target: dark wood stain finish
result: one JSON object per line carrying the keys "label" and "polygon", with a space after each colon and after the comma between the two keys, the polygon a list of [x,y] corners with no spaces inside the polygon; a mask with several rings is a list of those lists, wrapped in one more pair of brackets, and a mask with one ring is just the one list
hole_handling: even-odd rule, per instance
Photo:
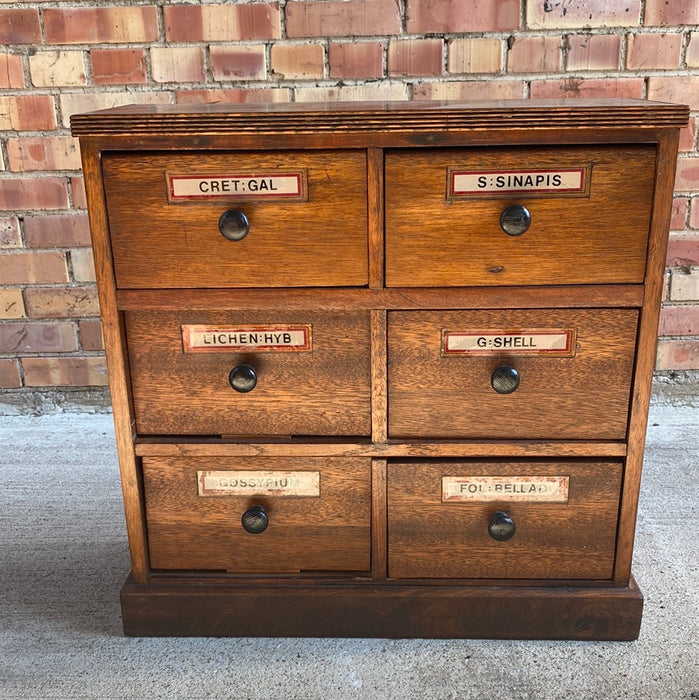
{"label": "dark wood stain finish", "polygon": [[[568,100],[469,103],[429,102],[121,107],[72,117],[73,134],[80,136],[132,564],[122,595],[124,630],[131,635],[459,637],[623,640],[638,636],[643,599],[630,570],[679,129],[687,122],[687,107],[636,100]],[[168,197],[169,174],[263,176],[284,171],[304,173],[308,189],[295,199],[249,197],[181,202]],[[218,350],[189,352],[183,342],[182,326],[236,327],[310,323],[313,345],[301,351]],[[575,329],[576,346],[569,356],[508,353],[454,356],[442,353],[442,331],[524,332],[539,329]],[[442,502],[443,476],[569,477],[569,498],[555,503],[501,497],[496,501]],[[447,181],[450,172],[546,171],[584,167],[588,177],[582,192],[515,192],[452,196]],[[200,496],[197,475],[204,471],[319,474],[319,493],[310,496],[251,492]],[[244,212],[251,224],[247,237],[231,242],[219,234],[219,217],[230,208]],[[528,209],[532,223],[521,236],[506,235],[500,225],[501,212],[511,204]],[[521,381],[515,392],[501,396],[490,385],[491,373],[503,363],[515,369]],[[235,392],[228,381],[232,367],[250,364],[258,380],[250,393]],[[500,510],[517,524],[513,538],[496,542],[487,525]],[[241,516],[252,507],[264,508],[269,525],[255,535],[242,528]]]}

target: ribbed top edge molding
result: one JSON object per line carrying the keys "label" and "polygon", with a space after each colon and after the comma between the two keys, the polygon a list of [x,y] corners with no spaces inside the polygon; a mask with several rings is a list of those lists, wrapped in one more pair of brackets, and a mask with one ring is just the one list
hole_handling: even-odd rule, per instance
{"label": "ribbed top edge molding", "polygon": [[511,100],[480,102],[339,102],[317,103],[226,104],[220,103],[197,105],[130,105],[71,116],[72,135],[166,135],[253,133],[298,133],[421,132],[455,130],[513,128],[522,129],[580,127],[634,127],[683,126],[688,122],[689,108],[685,105],[628,99],[570,100]]}

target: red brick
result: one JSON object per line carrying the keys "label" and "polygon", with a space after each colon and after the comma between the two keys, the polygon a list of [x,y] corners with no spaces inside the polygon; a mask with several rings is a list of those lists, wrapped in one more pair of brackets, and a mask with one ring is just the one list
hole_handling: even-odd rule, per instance
{"label": "red brick", "polygon": [[80,344],[81,348],[86,351],[100,351],[104,349],[101,324],[99,320],[91,320],[89,321],[79,321],[78,326],[79,330]]}
{"label": "red brick", "polygon": [[592,28],[630,26],[637,26],[640,16],[641,0],[530,0],[526,6],[526,20],[528,29]]}
{"label": "red brick", "polygon": [[148,42],[156,41],[158,37],[158,29],[157,12],[155,6],[145,6],[123,7],[110,6],[89,8],[91,7],[53,9],[47,8],[42,11],[47,44],[74,44],[97,43]]}
{"label": "red brick", "polygon": [[15,171],[60,170],[79,170],[81,166],[80,155],[78,149],[77,141],[71,137],[21,137],[8,140],[7,147],[10,170]]}
{"label": "red brick", "polygon": [[290,93],[288,88],[245,88],[241,89],[234,88],[230,89],[216,89],[184,90],[176,92],[176,100],[178,104],[201,104],[221,102],[236,103],[253,103],[286,102],[290,101]]}
{"label": "red brick", "polygon": [[65,209],[69,207],[67,182],[65,178],[24,178],[19,179],[7,179],[0,181],[0,210],[14,210],[35,209],[39,210],[52,209]]}
{"label": "red brick", "polygon": [[643,78],[626,78],[590,79],[566,78],[559,80],[551,80],[531,81],[531,98],[596,98],[600,97],[643,98],[644,82]]}
{"label": "red brick", "polygon": [[660,371],[677,370],[686,370],[699,369],[699,340],[661,340],[658,344],[658,351],[656,363],[656,369]]}
{"label": "red brick", "polygon": [[42,353],[71,352],[77,350],[77,342],[74,323],[65,322],[51,323],[14,322],[0,324],[0,353],[7,354]]}
{"label": "red brick", "polygon": [[440,81],[432,83],[421,83],[414,86],[413,91],[413,100],[485,100],[524,99],[526,82],[517,80],[486,80],[484,81]]}
{"label": "red brick", "polygon": [[272,72],[281,79],[306,79],[323,77],[324,71],[324,47],[320,44],[292,44],[276,43],[271,47],[270,60],[270,67]]}
{"label": "red brick", "polygon": [[327,37],[344,36],[353,37],[387,35],[398,35],[401,31],[401,23],[398,3],[393,0],[350,0],[346,1],[330,0],[319,2],[315,1],[291,1],[286,3],[286,29],[288,38],[305,37]]}
{"label": "red brick", "polygon": [[88,218],[85,213],[71,213],[63,215],[27,216],[24,223],[26,246],[36,248],[73,247],[86,246],[90,244],[90,234]]}
{"label": "red brick", "polygon": [[648,80],[648,99],[689,105],[691,110],[695,111],[699,110],[699,75],[675,76],[661,75],[663,76],[651,76]]}
{"label": "red brick", "polygon": [[281,38],[281,22],[278,2],[228,5],[165,5],[163,9],[166,40],[170,42],[205,41],[232,41]]}
{"label": "red brick", "polygon": [[695,31],[691,33],[689,42],[686,53],[686,63],[689,68],[695,68],[699,67],[699,32]]}
{"label": "red brick", "polygon": [[329,87],[297,87],[294,90],[296,102],[366,101],[391,101],[408,99],[407,87],[405,83],[397,81],[374,81],[356,85],[345,85]]}
{"label": "red brick", "polygon": [[22,246],[21,234],[20,232],[19,221],[17,217],[0,217],[0,248],[17,248]]}
{"label": "red brick", "polygon": [[658,334],[664,336],[699,335],[699,306],[684,305],[680,306],[666,306],[661,309],[659,329]]}
{"label": "red brick", "polygon": [[699,229],[699,198],[694,198],[691,203],[689,223],[690,228],[695,229]]}
{"label": "red brick", "polygon": [[23,252],[0,254],[0,278],[4,284],[14,285],[19,284],[32,284],[63,283],[68,282],[68,272],[65,257],[62,253],[54,251],[38,252]]}
{"label": "red brick", "polygon": [[217,46],[213,44],[210,48],[210,59],[212,73],[214,80],[264,79],[266,75],[265,45]]}
{"label": "red brick", "polygon": [[96,291],[93,287],[50,287],[44,288],[40,287],[26,288],[25,295],[25,303],[28,315],[32,318],[69,318],[98,316],[99,312]]}
{"label": "red brick", "polygon": [[20,95],[18,96],[0,96],[0,130],[27,131],[52,130],[57,127],[54,98],[49,95]]}
{"label": "red brick", "polygon": [[699,156],[695,157],[679,158],[677,164],[677,170],[675,184],[675,191],[688,191],[690,192],[699,190]]}
{"label": "red brick", "polygon": [[8,45],[19,44],[30,44],[41,43],[41,32],[38,9],[10,9],[0,10],[0,44]]}
{"label": "red brick", "polygon": [[82,86],[87,83],[83,52],[72,50],[54,50],[52,51],[40,51],[29,57],[29,64],[32,83],[35,87],[59,87]]}
{"label": "red brick", "polygon": [[674,301],[699,301],[699,267],[682,267],[671,269],[670,290],[670,298]]}
{"label": "red brick", "polygon": [[25,386],[103,386],[108,384],[105,362],[102,357],[90,356],[91,357],[23,358],[22,363],[24,370]]}
{"label": "red brick", "polygon": [[510,73],[555,72],[561,70],[562,54],[562,41],[560,37],[552,36],[540,36],[536,37],[524,37],[516,38],[508,52],[507,69]]}
{"label": "red brick", "polygon": [[570,35],[567,39],[567,70],[572,71],[597,70],[618,70],[620,61],[621,39],[620,35],[585,35]]}
{"label": "red brick", "polygon": [[130,104],[170,104],[170,94],[165,91],[156,90],[154,91],[129,91],[117,92],[105,91],[72,93],[68,92],[61,92],[59,98],[64,127],[70,127],[70,115]]}
{"label": "red brick", "polygon": [[14,359],[0,359],[0,388],[19,388],[21,385],[21,379],[19,369],[19,362]]}
{"label": "red brick", "polygon": [[73,208],[78,209],[87,209],[87,203],[86,194],[83,177],[72,177],[70,180],[70,190],[73,203]]}
{"label": "red brick", "polygon": [[81,283],[88,283],[96,281],[94,262],[91,248],[81,248],[71,251],[72,276],[75,281]]}
{"label": "red brick", "polygon": [[697,119],[690,117],[688,125],[680,130],[679,150],[683,152],[691,151],[695,150],[695,144],[697,125]]}
{"label": "red brick", "polygon": [[645,7],[644,26],[675,26],[699,24],[699,4],[694,0],[646,0]]}
{"label": "red brick", "polygon": [[155,47],[150,49],[151,63],[151,69],[153,80],[158,83],[183,82],[203,82],[205,78],[205,72],[203,54],[201,48],[197,46],[190,46],[186,47]]}
{"label": "red brick", "polygon": [[0,88],[24,88],[26,83],[24,77],[22,58],[20,55],[4,53],[0,55]]}
{"label": "red brick", "polygon": [[[22,295],[22,290],[19,288],[8,288],[0,288],[0,319],[6,320],[11,319],[24,318],[26,315],[24,307],[24,301]],[[3,324],[0,324],[1,329]]]}
{"label": "red brick", "polygon": [[406,24],[408,34],[480,32],[517,30],[520,26],[520,0],[406,0]]}
{"label": "red brick", "polygon": [[330,43],[329,48],[330,78],[357,79],[375,79],[383,76],[383,45],[376,42],[357,42],[355,43]]}
{"label": "red brick", "polygon": [[681,236],[671,236],[668,243],[667,260],[667,266],[687,267],[699,266],[699,235],[683,235]]}
{"label": "red brick", "polygon": [[146,82],[146,66],[145,51],[141,49],[94,49],[90,51],[93,80],[96,85],[129,84],[141,84]]}
{"label": "red brick", "polygon": [[685,197],[674,197],[673,202],[671,215],[670,230],[681,230],[685,228],[685,223],[687,218],[687,214],[689,206],[689,200]]}
{"label": "red brick", "polygon": [[453,74],[466,73],[496,73],[502,71],[502,40],[494,38],[466,38],[462,39],[454,39],[448,42],[448,71]]}
{"label": "red brick", "polygon": [[443,39],[409,39],[407,40],[391,41],[388,48],[388,76],[437,76],[443,73]]}
{"label": "red brick", "polygon": [[664,69],[679,68],[683,37],[681,33],[665,34],[653,33],[651,34],[628,34],[627,68],[631,70]]}

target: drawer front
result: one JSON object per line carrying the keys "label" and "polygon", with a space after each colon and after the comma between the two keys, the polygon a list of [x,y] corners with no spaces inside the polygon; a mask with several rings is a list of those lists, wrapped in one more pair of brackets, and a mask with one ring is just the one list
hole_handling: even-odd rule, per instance
{"label": "drawer front", "polygon": [[[393,151],[386,154],[386,283],[391,286],[536,285],[584,283],[639,283],[643,281],[654,182],[655,148],[647,146],[523,148]],[[519,235],[506,235],[499,222],[505,209],[514,205],[524,206],[530,214],[529,228]],[[467,174],[452,187],[453,175]]]}
{"label": "drawer front", "polygon": [[[388,355],[389,437],[396,438],[608,439],[621,441],[625,438],[634,356],[638,311],[627,309],[532,310],[388,312]],[[512,393],[498,393],[516,386]]]}
{"label": "drawer front", "polygon": [[566,461],[555,462],[469,462],[440,461],[391,463],[388,472],[388,575],[393,578],[608,579],[612,577],[622,466],[619,462]]}
{"label": "drawer front", "polygon": [[126,326],[137,431],[142,434],[186,434],[246,436],[341,435],[353,436],[369,435],[371,430],[369,313],[267,312],[143,312],[126,313]]}
{"label": "drawer front", "polygon": [[[297,573],[305,571],[367,571],[370,567],[370,460],[363,458],[269,458],[149,457],[143,459],[143,465],[148,541],[151,567],[155,569],[180,569],[219,570],[246,573]],[[243,520],[253,532],[244,529]]]}
{"label": "drawer front", "polygon": [[[103,173],[117,285],[123,288],[237,287],[366,285],[368,280],[366,157],[363,151],[308,152],[152,154],[104,154]],[[228,210],[243,212],[249,223],[248,233],[240,240],[225,239],[219,229],[219,218]],[[196,178],[183,190],[187,192],[200,181],[210,199],[188,199],[186,195],[169,195],[171,176]],[[268,189],[260,191],[261,182],[272,188],[282,174],[296,183],[290,186],[279,180],[277,189],[294,191],[297,187],[301,195],[276,195]],[[211,193],[214,180],[220,187],[246,189],[229,200],[219,192]],[[254,175],[256,184],[254,193],[248,192]],[[245,229],[232,227],[235,237]]]}

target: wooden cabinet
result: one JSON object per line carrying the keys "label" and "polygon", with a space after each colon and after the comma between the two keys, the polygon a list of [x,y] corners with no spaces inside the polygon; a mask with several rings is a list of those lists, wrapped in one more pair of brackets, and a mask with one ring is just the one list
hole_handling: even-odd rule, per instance
{"label": "wooden cabinet", "polygon": [[643,599],[630,570],[679,128],[688,120],[685,106],[630,100],[603,101],[126,107],[72,117],[73,132],[81,141],[133,571],[122,589],[124,628],[131,635],[242,635],[634,639],[639,633]]}

